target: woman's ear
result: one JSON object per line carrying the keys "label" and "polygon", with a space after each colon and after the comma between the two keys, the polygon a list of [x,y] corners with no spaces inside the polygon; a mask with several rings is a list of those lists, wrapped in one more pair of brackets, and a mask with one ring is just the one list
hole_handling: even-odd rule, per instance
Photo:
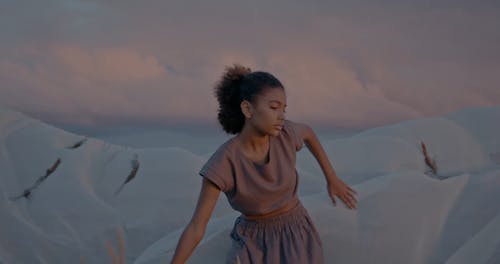
{"label": "woman's ear", "polygon": [[252,108],[251,104],[247,100],[243,100],[240,105],[241,110],[243,114],[246,118],[250,119],[252,115]]}

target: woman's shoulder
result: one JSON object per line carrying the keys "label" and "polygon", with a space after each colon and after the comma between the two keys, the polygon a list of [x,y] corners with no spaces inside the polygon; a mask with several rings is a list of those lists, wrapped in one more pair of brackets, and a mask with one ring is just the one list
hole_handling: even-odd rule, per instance
{"label": "woman's shoulder", "polygon": [[295,145],[295,150],[298,151],[304,146],[303,136],[297,128],[300,124],[290,119],[285,119],[283,125],[283,131],[286,135],[289,140]]}
{"label": "woman's shoulder", "polygon": [[212,156],[219,156],[219,157],[223,156],[229,158],[233,155],[235,146],[235,137],[233,136],[225,141],[219,146],[216,149],[213,153]]}
{"label": "woman's shoulder", "polygon": [[232,157],[232,150],[233,141],[232,139],[228,139],[216,148],[208,157],[201,171],[211,168],[225,167],[232,163],[233,158]]}

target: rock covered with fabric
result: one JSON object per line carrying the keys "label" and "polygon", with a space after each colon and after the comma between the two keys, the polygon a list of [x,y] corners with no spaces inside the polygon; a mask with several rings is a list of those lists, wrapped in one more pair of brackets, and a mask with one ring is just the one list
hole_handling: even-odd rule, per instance
{"label": "rock covered with fabric", "polygon": [[[371,129],[347,137],[321,141],[338,175],[358,192],[358,208],[350,211],[340,202],[335,208],[326,192],[324,176],[313,157],[303,147],[297,154],[297,171],[300,176],[297,194],[316,227],[323,243],[326,263],[494,263],[500,261],[500,208],[497,204],[500,196],[500,107],[466,109],[438,117],[411,120],[388,126]],[[175,147],[149,149],[131,148],[64,131],[17,112],[0,109],[0,234],[0,263],[111,263],[105,243],[117,246],[123,242],[127,263],[165,263],[170,260],[182,230],[192,215],[201,183],[198,172],[213,153],[195,154],[187,148]],[[239,213],[232,209],[222,194],[202,239],[188,263],[222,263],[230,246],[231,228]],[[422,151],[422,141],[426,146],[427,156],[438,166],[435,174],[429,167]],[[123,232],[122,242],[118,241],[117,232]],[[211,142],[216,147],[221,142]]]}

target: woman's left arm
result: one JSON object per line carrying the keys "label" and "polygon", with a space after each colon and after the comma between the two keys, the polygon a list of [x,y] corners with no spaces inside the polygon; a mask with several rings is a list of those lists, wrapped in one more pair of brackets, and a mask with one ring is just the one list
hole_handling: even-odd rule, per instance
{"label": "woman's left arm", "polygon": [[313,129],[307,124],[295,122],[294,125],[294,129],[303,139],[306,146],[318,162],[325,176],[327,183],[327,190],[335,207],[336,205],[335,196],[342,200],[346,206],[350,209],[356,208],[357,201],[355,197],[356,191],[354,190],[340,179],[331,165],[327,155]]}

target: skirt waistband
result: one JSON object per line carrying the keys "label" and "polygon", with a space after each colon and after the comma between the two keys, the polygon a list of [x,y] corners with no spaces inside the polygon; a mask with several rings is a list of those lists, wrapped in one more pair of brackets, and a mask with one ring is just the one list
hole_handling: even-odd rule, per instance
{"label": "skirt waistband", "polygon": [[[241,213],[241,217],[247,220],[259,220],[269,218],[271,218],[285,214],[290,211],[297,207],[300,202],[301,201],[297,198],[299,197],[294,197],[285,207],[269,213],[259,216],[249,216]],[[274,212],[278,212],[279,213],[274,213]]]}
{"label": "skirt waistband", "polygon": [[246,227],[247,228],[268,226],[285,224],[292,222],[303,221],[305,214],[307,217],[307,212],[300,200],[298,200],[297,204],[289,210],[283,213],[278,215],[265,218],[255,219],[248,219],[241,215],[236,219],[236,223]]}

